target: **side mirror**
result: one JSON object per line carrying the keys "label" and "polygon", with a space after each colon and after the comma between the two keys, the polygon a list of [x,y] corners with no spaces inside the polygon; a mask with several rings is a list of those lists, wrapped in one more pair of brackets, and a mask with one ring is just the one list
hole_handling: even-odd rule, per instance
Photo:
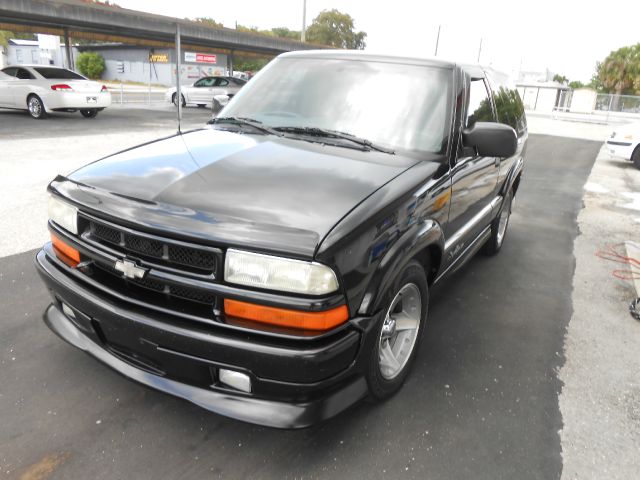
{"label": "side mirror", "polygon": [[517,134],[513,128],[505,124],[489,122],[477,122],[469,129],[465,129],[462,133],[464,146],[475,148],[480,156],[493,157],[511,157],[516,153],[517,147]]}

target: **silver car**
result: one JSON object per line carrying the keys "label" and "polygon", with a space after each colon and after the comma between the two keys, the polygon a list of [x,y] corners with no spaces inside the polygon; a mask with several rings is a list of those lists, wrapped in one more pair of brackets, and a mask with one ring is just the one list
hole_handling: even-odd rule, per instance
{"label": "silver car", "polygon": [[[231,98],[246,84],[245,80],[237,78],[225,76],[210,76],[201,78],[191,85],[181,87],[181,95],[182,105],[194,104],[200,107],[218,102],[225,97],[227,100]],[[177,95],[176,88],[174,87],[165,92],[165,99],[177,105]]]}

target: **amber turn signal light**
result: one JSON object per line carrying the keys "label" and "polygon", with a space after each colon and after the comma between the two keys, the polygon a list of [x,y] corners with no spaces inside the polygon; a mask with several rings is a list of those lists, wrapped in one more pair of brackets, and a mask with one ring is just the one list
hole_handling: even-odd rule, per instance
{"label": "amber turn signal light", "polygon": [[80,262],[80,252],[64,242],[58,237],[51,232],[51,238],[55,253],[58,258],[62,261],[69,266],[73,267],[77,266]]}
{"label": "amber turn signal light", "polygon": [[258,305],[229,299],[224,299],[224,305],[225,313],[230,316],[267,324],[290,328],[321,331],[333,328],[345,322],[348,318],[348,310],[346,304],[329,310],[317,312],[309,312]]}

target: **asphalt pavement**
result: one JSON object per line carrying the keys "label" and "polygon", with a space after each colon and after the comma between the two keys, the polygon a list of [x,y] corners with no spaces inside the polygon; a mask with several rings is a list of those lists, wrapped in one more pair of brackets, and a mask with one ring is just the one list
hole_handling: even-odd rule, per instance
{"label": "asphalt pavement", "polygon": [[503,250],[494,258],[479,256],[432,292],[429,321],[413,371],[403,389],[389,401],[377,405],[364,401],[328,422],[305,430],[283,431],[254,426],[209,413],[189,403],[134,384],[56,337],[41,321],[41,315],[50,300],[33,267],[34,250],[0,259],[0,478],[154,478],[305,478],[552,479],[561,477],[562,463],[559,431],[563,428],[558,402],[561,385],[557,373],[564,363],[563,338],[572,313],[571,293],[574,269],[573,242],[578,232],[576,218],[582,205],[583,187],[601,144],[583,140],[531,135],[526,166]]}

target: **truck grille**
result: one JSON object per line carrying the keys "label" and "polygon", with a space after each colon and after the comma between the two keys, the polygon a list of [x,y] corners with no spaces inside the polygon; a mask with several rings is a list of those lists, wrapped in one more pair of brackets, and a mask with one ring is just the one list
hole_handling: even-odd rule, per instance
{"label": "truck grille", "polygon": [[216,296],[210,293],[186,286],[181,286],[165,284],[158,281],[145,278],[139,279],[126,279],[122,277],[122,274],[113,268],[104,265],[96,264],[97,267],[104,272],[108,273],[119,279],[122,286],[129,284],[133,284],[139,287],[159,293],[166,297],[176,297],[185,300],[201,303],[207,305],[213,306],[216,300]]}
{"label": "truck grille", "polygon": [[89,229],[92,239],[101,243],[106,243],[121,250],[126,254],[128,253],[141,256],[175,268],[187,267],[203,273],[215,274],[217,263],[217,257],[216,252],[194,246],[188,246],[175,242],[132,233],[94,220],[89,220]]}

